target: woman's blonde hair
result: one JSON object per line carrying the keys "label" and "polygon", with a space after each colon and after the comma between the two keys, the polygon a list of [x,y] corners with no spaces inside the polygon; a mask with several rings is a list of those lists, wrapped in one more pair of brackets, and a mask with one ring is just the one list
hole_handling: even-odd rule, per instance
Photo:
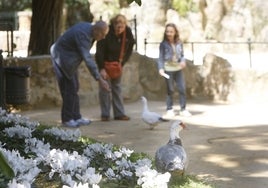
{"label": "woman's blonde hair", "polygon": [[125,16],[121,14],[117,14],[117,15],[113,17],[110,21],[111,25],[116,26],[114,25],[122,24],[127,25],[127,20]]}

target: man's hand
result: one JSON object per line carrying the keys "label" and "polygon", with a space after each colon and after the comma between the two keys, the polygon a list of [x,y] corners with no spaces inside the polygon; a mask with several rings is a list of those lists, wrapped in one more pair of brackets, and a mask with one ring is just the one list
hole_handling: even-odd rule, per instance
{"label": "man's hand", "polygon": [[101,77],[106,80],[110,78],[109,77],[105,69],[101,69],[100,72]]}
{"label": "man's hand", "polygon": [[106,79],[105,81],[102,77],[103,76],[101,76],[98,81],[99,81],[100,86],[104,88],[106,90],[110,92],[111,90],[109,85]]}

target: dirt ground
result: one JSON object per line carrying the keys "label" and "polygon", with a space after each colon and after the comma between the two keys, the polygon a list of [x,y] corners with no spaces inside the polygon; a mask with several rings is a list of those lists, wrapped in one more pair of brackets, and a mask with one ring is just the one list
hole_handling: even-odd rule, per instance
{"label": "dirt ground", "polygon": [[[245,188],[263,188],[268,187],[268,125],[267,102],[247,102],[236,104],[218,104],[196,101],[189,101],[187,108],[194,115],[190,117],[184,117],[176,116],[175,119],[179,118],[188,126],[188,130],[183,130],[180,134],[189,159],[188,174],[198,175],[218,188],[234,188],[238,187]],[[97,140],[120,145],[125,146],[137,152],[144,152],[154,156],[156,150],[167,142],[169,138],[169,126],[172,122],[165,122],[156,127],[154,130],[149,130],[148,126],[143,123],[141,119],[141,115],[142,105],[140,100],[134,103],[129,103],[125,105],[126,113],[131,117],[131,121],[117,121],[101,122],[99,118],[100,111],[98,106],[83,107],[81,110],[82,114],[93,121],[89,126],[84,126],[80,127],[82,134],[96,139]],[[60,126],[60,108],[48,108],[35,110],[19,112],[19,113],[37,121]],[[148,101],[149,110],[164,114],[165,110],[165,103],[162,101]],[[174,107],[178,109],[178,105]]]}

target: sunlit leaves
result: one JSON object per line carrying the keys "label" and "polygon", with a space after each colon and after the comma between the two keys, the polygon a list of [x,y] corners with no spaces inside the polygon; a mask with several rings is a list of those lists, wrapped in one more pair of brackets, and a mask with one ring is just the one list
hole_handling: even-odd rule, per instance
{"label": "sunlit leaves", "polygon": [[133,2],[136,2],[140,7],[142,3],[141,0],[127,0],[127,3],[130,4]]}

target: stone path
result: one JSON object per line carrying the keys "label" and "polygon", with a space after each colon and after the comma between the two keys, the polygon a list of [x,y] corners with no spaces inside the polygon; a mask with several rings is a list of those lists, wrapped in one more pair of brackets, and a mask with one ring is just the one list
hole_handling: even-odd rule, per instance
{"label": "stone path", "polygon": [[[182,141],[189,158],[188,174],[193,174],[203,178],[215,185],[216,188],[234,188],[238,187],[249,188],[263,188],[268,187],[268,126],[267,103],[254,103],[252,102],[228,105],[229,104],[215,104],[196,101],[190,101],[187,108],[193,113],[193,117],[183,117],[175,116],[182,120],[188,125],[188,129],[181,132]],[[166,122],[160,125],[153,130],[149,130],[147,125],[142,122],[140,117],[142,106],[141,101],[124,105],[126,110],[131,117],[131,121],[117,121],[101,122],[99,119],[99,107],[95,106],[81,109],[81,111],[84,116],[93,120],[92,125],[80,127],[82,134],[96,139],[102,141],[125,146],[138,152],[144,152],[153,156],[158,147],[165,144],[169,138],[169,128],[170,122]],[[51,109],[42,109],[38,110],[21,112],[20,114],[30,117],[30,119],[54,125],[60,125],[60,108],[55,108]],[[163,101],[148,101],[150,110],[161,113],[165,113],[165,105]]]}

